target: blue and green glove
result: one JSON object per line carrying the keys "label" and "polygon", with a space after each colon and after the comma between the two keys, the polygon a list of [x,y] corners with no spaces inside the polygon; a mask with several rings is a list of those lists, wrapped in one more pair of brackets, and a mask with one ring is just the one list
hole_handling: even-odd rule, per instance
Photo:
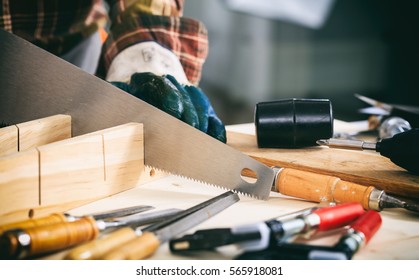
{"label": "blue and green glove", "polygon": [[171,115],[215,138],[224,143],[227,142],[225,126],[216,114],[208,98],[200,88],[190,85],[183,86],[171,75],[158,76],[150,72],[133,73],[129,84],[121,82],[111,82],[112,84]]}

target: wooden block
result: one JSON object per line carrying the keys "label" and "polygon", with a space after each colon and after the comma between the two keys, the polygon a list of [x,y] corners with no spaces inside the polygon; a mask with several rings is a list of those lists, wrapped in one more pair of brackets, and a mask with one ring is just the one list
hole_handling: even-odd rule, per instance
{"label": "wooden block", "polygon": [[97,186],[104,183],[104,168],[103,143],[101,135],[86,135],[56,142],[38,147],[40,159],[40,186],[41,206],[59,204],[76,201],[88,201],[98,197]]}
{"label": "wooden block", "polygon": [[22,151],[39,146],[69,138],[71,137],[71,116],[65,115],[55,115],[52,116],[22,123],[16,125],[19,131],[19,151]]}
{"label": "wooden block", "polygon": [[73,208],[75,204],[81,205],[88,202],[112,195],[136,186],[144,170],[143,125],[136,123],[127,124],[91,133],[39,147],[41,169],[40,167],[41,203],[41,207],[49,207],[56,205],[71,204]]}
{"label": "wooden block", "polygon": [[56,115],[5,127],[0,129],[0,156],[3,156],[20,151],[24,151],[38,146],[70,138],[71,136],[71,117],[67,115]]}
{"label": "wooden block", "polygon": [[24,152],[11,154],[11,155],[0,158],[0,224],[6,223],[15,220],[24,219],[28,218],[28,212],[33,209],[39,206],[39,178],[38,173],[39,169],[38,158],[38,152],[33,149]]}
{"label": "wooden block", "polygon": [[106,189],[106,193],[113,194],[135,187],[138,183],[140,178],[144,171],[144,154],[143,131],[143,125],[136,123],[130,123],[125,125],[112,128],[103,131],[105,170],[105,178],[106,184],[102,187]]}
{"label": "wooden block", "polygon": [[[28,211],[34,217],[41,217],[54,212],[62,212],[132,188],[144,181],[159,177],[154,170],[145,169],[144,162],[143,125],[135,122],[40,146],[24,152],[16,153],[0,159],[0,224],[17,221],[28,217]],[[27,182],[27,175],[34,181]],[[25,170],[33,165],[31,172]],[[29,198],[34,199],[31,203],[26,202]],[[14,196],[14,192],[19,192],[19,196]],[[25,192],[31,186],[31,192]],[[27,154],[31,154],[31,156],[22,157]],[[24,188],[20,187],[23,183]]]}
{"label": "wooden block", "polygon": [[0,156],[5,156],[14,153],[18,151],[18,130],[16,126],[12,125],[13,126],[9,126],[1,128],[0,129]]}

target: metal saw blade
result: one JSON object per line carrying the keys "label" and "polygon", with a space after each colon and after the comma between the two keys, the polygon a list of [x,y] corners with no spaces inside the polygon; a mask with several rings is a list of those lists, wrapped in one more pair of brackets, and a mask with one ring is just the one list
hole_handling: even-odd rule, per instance
{"label": "metal saw blade", "polygon": [[[0,30],[0,97],[0,121],[14,124],[58,114],[71,115],[73,136],[79,135],[131,122],[144,123],[145,164],[170,173],[246,194],[259,199],[268,199],[275,174],[272,169],[242,153],[129,94],[57,57],[6,31]],[[256,175],[257,179],[254,183],[244,180],[241,175],[243,169],[251,169]]]}

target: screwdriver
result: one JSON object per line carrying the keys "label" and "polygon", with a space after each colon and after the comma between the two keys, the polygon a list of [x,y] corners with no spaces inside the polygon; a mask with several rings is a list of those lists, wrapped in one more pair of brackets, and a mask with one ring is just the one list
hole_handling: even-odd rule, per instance
{"label": "screwdriver", "polygon": [[418,161],[419,157],[419,128],[409,130],[399,133],[390,138],[382,139],[377,142],[367,142],[360,140],[330,139],[322,139],[317,141],[317,144],[331,147],[332,148],[350,149],[361,150],[373,150],[390,159],[392,162],[414,174],[419,174],[419,165]]}
{"label": "screwdriver", "polygon": [[239,260],[250,259],[254,260],[259,259],[275,259],[298,260],[348,260],[352,259],[355,253],[359,251],[362,247],[366,245],[379,229],[382,223],[382,219],[379,213],[373,210],[369,210],[351,224],[336,244],[332,246],[324,246],[296,243],[290,243],[282,242],[275,244],[269,248],[264,250],[254,252],[252,251],[246,251],[235,259]]}
{"label": "screwdriver", "polygon": [[275,244],[279,242],[287,241],[298,236],[305,236],[306,238],[313,235],[318,232],[323,232],[342,227],[351,223],[365,213],[361,203],[353,202],[328,207],[314,208],[310,212],[299,215],[294,218],[284,219],[279,218],[253,224],[239,226],[232,228],[221,228],[201,230],[190,235],[186,235],[180,238],[171,240],[169,244],[171,251],[176,252],[196,250],[211,249],[231,244],[235,244],[240,248],[246,251],[254,251],[268,248],[271,244]]}

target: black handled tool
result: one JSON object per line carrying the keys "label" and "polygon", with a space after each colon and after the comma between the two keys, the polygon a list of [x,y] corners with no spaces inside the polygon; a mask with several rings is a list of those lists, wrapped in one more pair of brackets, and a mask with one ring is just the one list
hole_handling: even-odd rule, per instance
{"label": "black handled tool", "polygon": [[316,144],[328,146],[332,148],[336,148],[360,150],[373,150],[390,159],[392,162],[414,174],[419,174],[419,164],[418,160],[419,156],[419,128],[415,128],[395,135],[391,138],[383,139],[375,143],[371,142],[367,142],[360,140],[329,139],[325,140],[318,140]]}

